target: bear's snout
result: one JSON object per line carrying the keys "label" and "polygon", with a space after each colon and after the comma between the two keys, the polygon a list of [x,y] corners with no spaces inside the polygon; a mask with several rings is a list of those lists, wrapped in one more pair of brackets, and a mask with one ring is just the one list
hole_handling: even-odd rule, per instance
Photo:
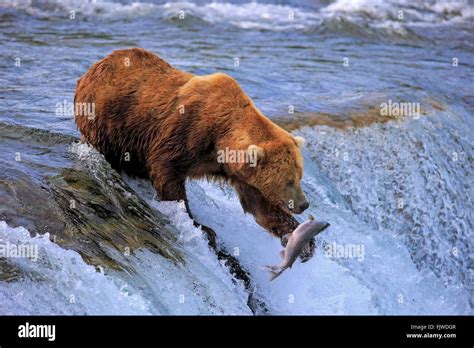
{"label": "bear's snout", "polygon": [[292,214],[300,214],[306,210],[309,206],[309,203],[304,193],[299,185],[295,185],[292,187],[287,189],[285,193],[286,197],[282,200],[288,203],[284,205],[284,209],[289,213]]}
{"label": "bear's snout", "polygon": [[298,205],[295,206],[293,210],[293,213],[298,214],[300,214],[304,212],[309,206],[309,202],[305,199],[304,198],[303,202]]}
{"label": "bear's snout", "polygon": [[309,202],[305,200],[300,206],[300,213],[304,212],[309,206]]}

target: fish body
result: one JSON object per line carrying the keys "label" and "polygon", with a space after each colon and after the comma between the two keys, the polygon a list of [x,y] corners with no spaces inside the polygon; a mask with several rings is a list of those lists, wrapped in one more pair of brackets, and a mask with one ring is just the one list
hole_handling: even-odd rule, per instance
{"label": "fish body", "polygon": [[285,249],[280,252],[282,260],[279,266],[267,266],[267,268],[270,273],[270,281],[277,277],[285,270],[292,267],[292,266],[302,251],[305,245],[315,236],[331,225],[326,222],[317,222],[311,215],[309,220],[301,224],[294,230],[289,238]]}

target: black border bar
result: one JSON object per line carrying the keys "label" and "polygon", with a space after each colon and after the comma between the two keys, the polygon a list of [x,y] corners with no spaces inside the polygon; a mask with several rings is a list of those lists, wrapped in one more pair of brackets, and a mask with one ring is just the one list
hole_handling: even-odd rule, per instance
{"label": "black border bar", "polygon": [[[263,316],[259,317],[241,316],[79,316],[0,316],[0,347],[7,348],[12,346],[65,345],[83,344],[118,345],[123,344],[135,346],[149,343],[198,345],[203,344],[286,344],[291,346],[303,344],[342,344],[346,345],[369,344],[383,344],[398,345],[402,344],[431,346],[440,345],[473,347],[474,341],[473,316]],[[27,323],[31,325],[55,325],[55,340],[51,342],[46,338],[18,338],[19,326]],[[423,337],[408,338],[410,334],[427,335]],[[433,334],[449,335],[449,337],[434,338]]]}

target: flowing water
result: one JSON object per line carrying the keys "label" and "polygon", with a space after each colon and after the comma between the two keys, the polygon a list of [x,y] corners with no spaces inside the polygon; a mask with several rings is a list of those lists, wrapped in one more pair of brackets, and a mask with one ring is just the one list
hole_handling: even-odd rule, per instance
{"label": "flowing water", "polygon": [[[0,0],[0,221],[1,244],[26,245],[37,251],[37,258],[0,257],[0,314],[473,314],[474,298],[472,281],[474,113],[474,6],[471,1],[339,0],[172,2],[160,1]],[[247,284],[233,277],[227,264],[210,248],[201,230],[194,227],[181,203],[155,201],[150,183],[117,175],[93,148],[77,144],[79,135],[68,107],[72,102],[77,79],[96,61],[116,49],[138,46],[153,51],[178,68],[197,74],[224,72],[234,76],[264,114],[306,140],[303,188],[311,204],[308,213],[331,223],[331,227],[317,238],[318,249],[312,261],[296,265],[270,284],[262,265],[278,263],[279,243],[255,223],[252,216],[244,214],[234,192],[229,187],[203,181],[187,182],[191,208],[196,218],[216,231],[219,245],[235,257],[251,279]],[[380,116],[383,103],[414,103],[420,112]],[[357,254],[329,254],[338,247],[352,246]]]}

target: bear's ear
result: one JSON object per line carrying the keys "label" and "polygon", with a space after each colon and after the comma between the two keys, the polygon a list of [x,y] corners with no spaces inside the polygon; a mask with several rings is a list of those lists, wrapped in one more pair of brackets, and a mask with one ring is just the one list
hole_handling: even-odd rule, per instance
{"label": "bear's ear", "polygon": [[254,144],[250,145],[249,145],[247,150],[249,154],[254,155],[256,152],[257,156],[257,159],[260,160],[264,158],[264,149],[256,145],[252,145]]}
{"label": "bear's ear", "polygon": [[297,136],[295,137],[294,138],[296,142],[298,147],[301,149],[303,148],[305,141],[305,139],[303,137]]}

